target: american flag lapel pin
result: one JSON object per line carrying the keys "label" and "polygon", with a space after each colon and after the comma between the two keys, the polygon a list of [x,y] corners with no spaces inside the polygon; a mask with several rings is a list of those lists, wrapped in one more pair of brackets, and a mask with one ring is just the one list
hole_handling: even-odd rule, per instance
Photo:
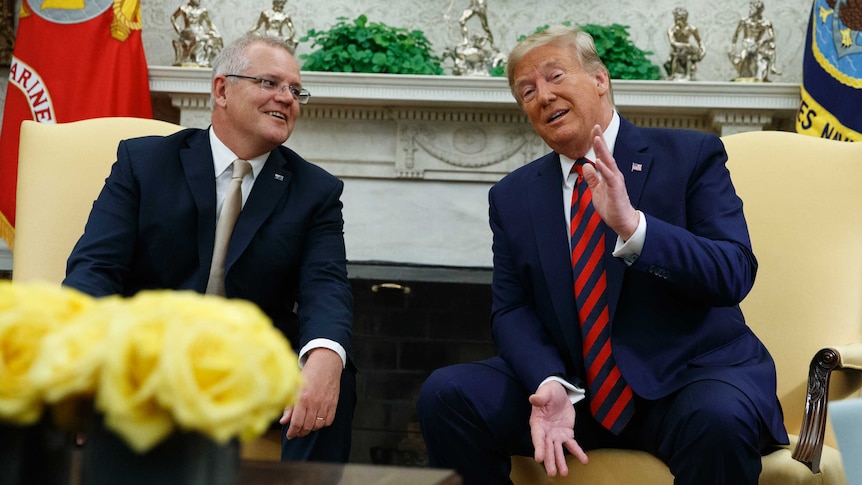
{"label": "american flag lapel pin", "polygon": [[642,170],[642,165],[641,163],[633,162],[631,165],[631,171],[634,172],[641,172]]}
{"label": "american flag lapel pin", "polygon": [[284,180],[284,176],[281,174],[274,174],[274,176],[275,180],[282,181]]}

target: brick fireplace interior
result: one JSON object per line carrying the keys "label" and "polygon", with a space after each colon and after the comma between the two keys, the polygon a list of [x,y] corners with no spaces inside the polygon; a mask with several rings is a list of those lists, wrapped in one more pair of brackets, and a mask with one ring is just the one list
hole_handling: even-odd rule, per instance
{"label": "brick fireplace interior", "polygon": [[489,269],[373,264],[369,265],[352,265],[349,270],[354,294],[354,351],[359,369],[357,380],[358,401],[355,414],[351,462],[411,466],[427,466],[427,454],[416,419],[416,400],[422,383],[434,369],[450,364],[483,359],[496,354],[491,338],[490,315],[491,294]]}

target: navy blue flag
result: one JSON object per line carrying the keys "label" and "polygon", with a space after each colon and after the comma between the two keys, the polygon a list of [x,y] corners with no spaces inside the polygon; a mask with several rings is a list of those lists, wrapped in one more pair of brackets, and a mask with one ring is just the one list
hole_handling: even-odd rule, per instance
{"label": "navy blue flag", "polygon": [[804,54],[800,109],[797,116],[796,131],[808,135],[844,141],[862,141],[862,0],[815,0],[812,7]]}

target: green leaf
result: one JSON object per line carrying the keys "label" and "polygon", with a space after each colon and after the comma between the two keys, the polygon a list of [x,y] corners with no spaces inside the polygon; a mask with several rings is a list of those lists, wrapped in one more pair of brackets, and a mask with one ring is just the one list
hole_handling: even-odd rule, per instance
{"label": "green leaf", "polygon": [[443,74],[439,58],[433,54],[432,46],[422,31],[388,26],[382,23],[370,22],[364,14],[350,22],[346,17],[339,17],[337,23],[326,31],[309,30],[306,36],[301,37],[301,42],[312,41],[312,47],[320,47],[309,54],[300,54],[300,59],[304,60],[302,70],[320,70],[352,72],[388,72],[410,74]]}

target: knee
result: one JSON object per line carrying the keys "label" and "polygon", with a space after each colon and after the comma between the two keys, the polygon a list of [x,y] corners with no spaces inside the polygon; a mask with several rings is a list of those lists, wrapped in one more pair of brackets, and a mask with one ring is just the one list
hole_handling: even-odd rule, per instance
{"label": "knee", "polygon": [[727,406],[720,402],[713,405],[705,403],[693,410],[688,419],[690,429],[703,443],[710,443],[717,448],[726,449],[743,447],[757,449],[759,440],[760,423],[759,416],[749,401],[736,406]]}
{"label": "knee", "polygon": [[431,416],[438,415],[447,408],[451,408],[454,400],[459,399],[460,391],[460,385],[458,381],[458,374],[453,366],[436,369],[425,381],[421,387],[418,398],[417,405],[417,411],[421,420],[424,415]]}

